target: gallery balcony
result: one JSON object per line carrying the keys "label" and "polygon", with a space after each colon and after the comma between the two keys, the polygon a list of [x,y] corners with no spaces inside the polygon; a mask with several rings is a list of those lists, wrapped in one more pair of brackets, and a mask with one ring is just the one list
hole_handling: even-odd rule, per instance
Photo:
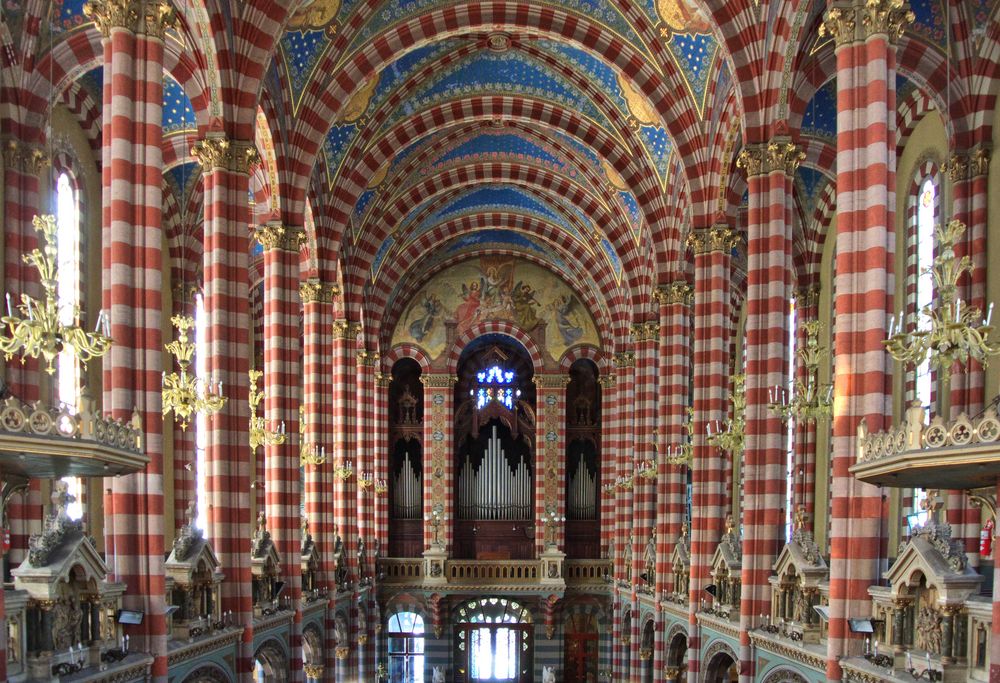
{"label": "gallery balcony", "polygon": [[939,416],[927,423],[923,407],[914,404],[907,411],[903,423],[884,432],[868,433],[863,422],[858,428],[857,445],[857,462],[849,469],[858,480],[881,486],[953,489],[967,490],[995,486],[1000,473],[1000,420],[994,405],[973,419],[963,414],[948,422]]}
{"label": "gallery balcony", "polygon": [[65,407],[51,407],[40,402],[26,403],[12,396],[0,402],[0,474],[6,482],[31,479],[54,479],[67,476],[82,477],[109,476],[132,473],[142,470],[149,461],[144,451],[141,421],[136,413],[130,421],[113,420],[98,414],[91,399],[84,396],[76,413]]}
{"label": "gallery balcony", "polygon": [[[425,570],[426,560],[422,558],[384,558],[379,561],[380,582],[385,585],[419,587],[427,585],[444,585],[457,589],[489,587],[497,590],[528,591],[553,588],[560,577],[550,577],[544,568],[548,566],[545,559],[527,560],[445,560],[443,577],[430,577]],[[610,575],[610,562],[606,560],[563,560],[562,565],[562,578],[567,588],[582,590],[606,587],[607,582],[605,577]]]}

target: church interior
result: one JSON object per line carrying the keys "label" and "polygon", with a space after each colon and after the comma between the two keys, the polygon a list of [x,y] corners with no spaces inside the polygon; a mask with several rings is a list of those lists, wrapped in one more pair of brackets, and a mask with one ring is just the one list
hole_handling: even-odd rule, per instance
{"label": "church interior", "polygon": [[994,540],[1000,479],[1000,334],[991,326],[1000,280],[1000,172],[989,161],[1000,130],[1000,1],[985,0],[4,0],[0,8],[0,135],[3,307],[0,324],[0,680],[17,682],[294,683],[835,683],[1000,681],[1000,620]]}

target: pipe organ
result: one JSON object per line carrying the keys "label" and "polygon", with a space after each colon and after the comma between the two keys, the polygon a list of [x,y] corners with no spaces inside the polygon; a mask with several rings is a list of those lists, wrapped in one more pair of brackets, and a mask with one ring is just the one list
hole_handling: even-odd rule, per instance
{"label": "pipe organ", "polygon": [[590,474],[584,458],[580,457],[574,472],[569,483],[567,505],[567,517],[576,520],[595,520],[597,516],[596,476]]}
{"label": "pipe organ", "polygon": [[460,519],[495,520],[528,520],[532,518],[532,478],[523,454],[514,468],[510,466],[494,425],[479,468],[473,466],[471,455],[466,456],[459,475],[458,515]]}
{"label": "pipe organ", "polygon": [[400,471],[395,477],[393,483],[393,500],[392,519],[420,519],[422,512],[422,485],[421,476],[417,474],[410,459],[408,450],[404,455]]}

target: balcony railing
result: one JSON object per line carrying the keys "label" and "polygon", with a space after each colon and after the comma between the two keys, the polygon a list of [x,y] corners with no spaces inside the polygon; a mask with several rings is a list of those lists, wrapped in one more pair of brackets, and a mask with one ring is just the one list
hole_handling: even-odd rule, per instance
{"label": "balcony railing", "polygon": [[858,428],[857,445],[857,463],[850,468],[858,480],[882,486],[957,489],[972,489],[994,485],[1000,472],[1000,418],[995,407],[990,407],[979,416],[971,419],[964,413],[949,422],[938,416],[927,424],[924,407],[913,405],[907,411],[903,423],[884,432],[868,433],[863,422]]}
{"label": "balcony railing", "polygon": [[[533,560],[446,560],[444,572],[448,584],[457,586],[481,584],[523,586],[536,586],[543,582],[543,560]],[[589,586],[605,585],[611,570],[610,560],[565,560],[563,567],[563,577],[567,586]],[[421,584],[424,580],[424,560],[420,558],[383,558],[379,560],[380,582],[387,584]]]}

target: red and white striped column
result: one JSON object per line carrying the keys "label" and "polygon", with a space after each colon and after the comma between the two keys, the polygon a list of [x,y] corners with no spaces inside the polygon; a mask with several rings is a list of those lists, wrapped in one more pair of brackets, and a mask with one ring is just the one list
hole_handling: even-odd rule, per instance
{"label": "red and white striped column", "polygon": [[[656,463],[656,446],[655,442],[657,371],[659,336],[659,320],[633,324],[632,333],[635,343],[636,366],[635,375],[635,395],[633,457],[630,465],[633,473],[644,462]],[[636,476],[633,488],[633,503],[632,532],[634,536],[634,552],[632,572],[633,586],[644,586],[645,582],[640,575],[645,571],[644,555],[651,533],[654,529],[656,516],[656,480]]]}
{"label": "red and white striped column", "polygon": [[451,456],[453,440],[453,409],[456,378],[449,374],[430,373],[421,375],[420,380],[424,387],[423,440],[425,447],[425,464],[423,480],[424,522],[423,526],[424,548],[430,548],[434,540],[435,532],[430,520],[437,506],[443,516],[438,533],[438,540],[450,551],[456,512],[453,493],[454,468]]}
{"label": "red and white striped column", "polygon": [[[601,455],[600,474],[600,513],[601,547],[609,552],[614,551],[614,560],[617,564],[617,556],[623,551],[617,544],[615,514],[617,491],[615,484],[617,473],[617,454],[616,432],[617,394],[616,375],[608,374],[599,377],[598,381],[601,388],[601,430],[600,451]],[[616,571],[613,565],[611,574],[616,575]]]}
{"label": "red and white striped column", "polygon": [[[333,376],[332,351],[332,334],[334,319],[334,301],[340,291],[334,286],[311,280],[300,285],[303,313],[303,413],[306,423],[300,438],[306,439],[318,456],[321,449],[333,443],[333,419],[329,388],[330,380]],[[332,463],[305,465],[304,497],[309,529],[319,554],[319,563],[316,580],[318,588],[327,590],[329,596],[324,627],[323,683],[333,683],[336,666],[334,632],[334,613],[336,591],[333,556],[336,538],[336,524],[334,500],[331,494],[334,485]]]}
{"label": "red and white striped column", "polygon": [[[635,353],[631,351],[616,353],[613,359],[616,370],[616,398],[615,429],[617,476],[629,481],[634,472],[634,464],[630,456],[634,442],[634,413],[633,409],[635,397]],[[632,519],[632,509],[634,502],[634,483],[618,491],[614,507],[616,531],[616,579],[624,583],[630,575],[633,548]]]}
{"label": "red and white striped column", "polygon": [[856,430],[863,419],[871,432],[887,428],[891,419],[891,363],[882,343],[893,304],[893,286],[896,138],[895,123],[895,44],[906,22],[914,17],[905,6],[884,2],[864,4],[858,1],[829,9],[823,27],[834,36],[837,65],[837,185],[835,341],[830,550],[830,614],[827,659],[827,680],[841,680],[840,657],[861,652],[848,627],[848,618],[869,616],[871,605],[868,589],[884,568],[885,552],[881,529],[884,512],[879,488],[854,480],[848,469],[856,460]]}
{"label": "red and white striped column", "polygon": [[770,585],[767,578],[784,540],[787,476],[787,430],[782,420],[769,410],[769,391],[786,387],[789,340],[788,318],[791,284],[792,181],[803,153],[787,139],[776,139],[766,144],[747,146],[740,155],[738,162],[747,172],[749,195],[747,258],[748,266],[746,341],[746,412],[745,445],[742,457],[743,471],[742,525],[743,529],[740,613],[740,679],[745,683],[753,683],[756,663],[749,635],[755,616],[770,610]]}
{"label": "red and white striped column", "polygon": [[[376,437],[373,431],[375,400],[375,373],[379,360],[378,353],[360,349],[356,355],[357,364],[356,385],[356,435],[357,471],[360,478],[356,493],[357,516],[359,540],[363,538],[366,549],[364,567],[359,564],[358,571],[360,576],[373,577],[375,573],[374,560],[375,519],[374,500],[375,460],[374,449]],[[372,616],[373,588],[358,594],[358,609],[365,612],[364,629],[359,628],[358,637],[357,668],[360,681],[374,678],[372,667],[375,660]]]}
{"label": "red and white striped column", "polygon": [[253,623],[249,542],[251,535],[250,487],[252,460],[248,436],[248,374],[250,367],[248,259],[250,214],[248,202],[249,167],[258,158],[253,140],[232,141],[221,135],[211,135],[195,144],[193,153],[202,165],[205,200],[204,243],[204,301],[207,324],[207,371],[211,379],[222,382],[227,402],[221,411],[208,417],[206,435],[206,532],[227,576],[221,588],[221,610],[232,611],[234,623],[245,626],[236,670],[240,680],[248,681],[252,670]]}
{"label": "red and white striped column", "polygon": [[666,664],[666,641],[665,624],[660,606],[665,596],[674,591],[670,554],[680,534],[685,517],[686,478],[687,466],[668,464],[667,458],[686,442],[686,408],[688,404],[688,390],[690,359],[690,321],[691,287],[685,280],[657,287],[655,297],[659,305],[659,325],[658,366],[659,384],[657,410],[658,434],[657,438],[656,549],[656,569],[655,602],[658,608],[653,666],[655,672],[661,672]]}
{"label": "red and white striped column", "polygon": [[[297,426],[301,384],[299,264],[304,232],[302,228],[270,223],[256,229],[254,236],[263,249],[264,283],[263,349],[265,398],[263,415],[267,429],[278,430],[280,425],[290,434],[298,433]],[[281,561],[282,578],[285,582],[282,597],[290,599],[294,614],[289,634],[291,682],[303,681],[301,581],[300,461],[297,442],[287,437],[283,443],[271,443],[264,446],[265,513],[269,530]]]}
{"label": "red and white striped column", "polygon": [[706,229],[695,229],[689,234],[688,243],[694,254],[695,269],[694,292],[694,404],[694,427],[693,458],[691,466],[692,506],[691,519],[688,661],[688,680],[695,682],[701,680],[701,637],[696,615],[706,586],[710,583],[711,558],[721,538],[726,511],[722,506],[725,474],[723,453],[706,442],[707,425],[725,419],[727,410],[729,359],[729,298],[731,252],[737,237],[725,224]]}
{"label": "red and white striped column", "polygon": [[123,606],[146,613],[142,624],[128,629],[140,648],[153,654],[152,680],[165,681],[167,677],[163,522],[165,515],[163,494],[162,339],[163,292],[162,171],[162,85],[164,32],[173,20],[173,12],[159,3],[151,3],[137,16],[121,16],[100,5],[95,20],[103,37],[105,98],[103,138],[102,302],[110,317],[111,336],[116,342],[104,360],[103,409],[119,419],[129,419],[136,409],[142,419],[146,455],[151,459],[144,472],[112,479],[105,512],[107,559],[115,580],[128,584]]}

